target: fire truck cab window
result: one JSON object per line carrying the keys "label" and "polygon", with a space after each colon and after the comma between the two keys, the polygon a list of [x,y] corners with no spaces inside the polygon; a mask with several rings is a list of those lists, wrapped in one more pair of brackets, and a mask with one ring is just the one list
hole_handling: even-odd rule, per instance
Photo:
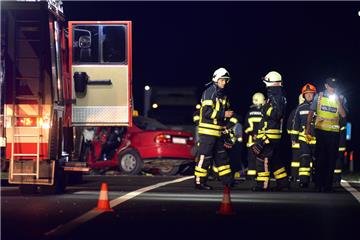
{"label": "fire truck cab window", "polygon": [[73,62],[79,64],[104,63],[102,64],[111,63],[126,64],[126,43],[126,25],[97,26],[89,25],[83,26],[79,25],[74,28],[73,33],[74,38],[73,45]]}
{"label": "fire truck cab window", "polygon": [[124,26],[104,26],[103,29],[103,61],[106,62],[123,62],[125,61],[126,53],[125,48],[126,50],[126,45],[125,38],[126,34]]}

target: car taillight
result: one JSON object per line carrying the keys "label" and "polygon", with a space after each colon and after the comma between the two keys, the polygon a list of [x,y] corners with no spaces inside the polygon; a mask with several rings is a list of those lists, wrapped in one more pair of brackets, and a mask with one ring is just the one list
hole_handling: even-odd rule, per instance
{"label": "car taillight", "polygon": [[189,137],[187,140],[187,144],[190,145],[194,145],[194,141],[193,137]]}
{"label": "car taillight", "polygon": [[172,143],[171,135],[167,134],[161,134],[157,136],[156,136],[154,140],[155,140],[156,143]]}
{"label": "car taillight", "polygon": [[37,125],[37,118],[35,117],[17,117],[16,120],[16,126],[25,127],[36,127]]}

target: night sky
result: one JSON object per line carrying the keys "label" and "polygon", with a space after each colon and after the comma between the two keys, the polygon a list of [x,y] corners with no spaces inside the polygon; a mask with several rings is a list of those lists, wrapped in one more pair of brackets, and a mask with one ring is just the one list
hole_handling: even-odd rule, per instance
{"label": "night sky", "polygon": [[350,119],[353,124],[353,135],[352,148],[359,152],[360,139],[356,134],[360,120],[360,29],[360,3],[356,2],[250,2],[113,2],[64,2],[63,7],[68,20],[131,20],[133,24],[133,84],[135,107],[142,110],[143,88],[146,84],[154,86],[196,86],[203,90],[204,84],[210,81],[213,71],[219,67],[225,67],[230,73],[232,78],[228,91],[233,109],[244,116],[251,102],[252,93],[265,90],[261,77],[271,70],[277,70],[282,74],[288,102],[288,113],[296,106],[301,87],[308,82],[315,84],[319,89],[323,89],[323,80],[330,76],[337,77],[341,84],[341,91],[349,101]]}

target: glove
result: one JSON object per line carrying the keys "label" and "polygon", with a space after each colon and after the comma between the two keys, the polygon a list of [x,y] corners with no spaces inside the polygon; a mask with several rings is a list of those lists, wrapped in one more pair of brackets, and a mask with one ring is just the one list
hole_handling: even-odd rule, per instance
{"label": "glove", "polygon": [[306,134],[305,137],[306,143],[308,144],[313,140],[316,138],[308,134]]}
{"label": "glove", "polygon": [[263,150],[263,145],[259,143],[257,143],[253,144],[250,148],[251,150],[255,156],[259,156],[262,152]]}

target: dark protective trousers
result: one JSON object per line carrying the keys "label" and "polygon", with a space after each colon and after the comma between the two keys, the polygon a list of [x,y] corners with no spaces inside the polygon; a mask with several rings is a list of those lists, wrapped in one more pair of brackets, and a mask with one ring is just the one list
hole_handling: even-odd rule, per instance
{"label": "dark protective trousers", "polygon": [[339,137],[339,132],[333,132],[316,129],[315,132],[316,137],[315,162],[315,183],[317,188],[331,189],[333,181],[334,172],[336,161],[338,157]]}
{"label": "dark protective trousers", "polygon": [[299,147],[297,148],[292,148],[292,152],[291,169],[291,174],[292,180],[296,181],[297,178],[298,180],[299,174],[299,170],[300,164],[299,159],[300,151]]}
{"label": "dark protective trousers", "polygon": [[306,142],[300,141],[299,160],[300,165],[299,168],[299,177],[300,183],[310,183],[311,171],[312,173],[311,165],[313,161],[313,157],[315,153],[315,144],[307,144]]}
{"label": "dark protective trousers", "polygon": [[199,137],[199,144],[198,153],[196,159],[196,163],[194,175],[195,175],[195,183],[198,184],[202,183],[206,183],[208,177],[209,169],[214,165],[217,170],[218,175],[222,183],[227,186],[231,185],[232,181],[232,177],[230,165],[228,156],[226,150],[224,146],[224,141],[222,138],[213,136],[200,134]]}
{"label": "dark protective trousers", "polygon": [[334,183],[340,183],[341,181],[342,175],[342,171],[344,164],[345,159],[344,152],[345,151],[339,151],[338,158],[337,157],[334,173],[334,180],[333,178]]}
{"label": "dark protective trousers", "polygon": [[247,179],[251,180],[255,180],[256,176],[256,157],[250,148],[247,148],[247,158],[248,164],[247,169],[248,167],[247,174]]}
{"label": "dark protective trousers", "polygon": [[279,156],[279,152],[280,142],[278,141],[270,141],[270,143],[266,144],[263,149],[262,153],[256,158],[256,165],[257,173],[256,182],[256,186],[263,189],[268,189],[270,185],[270,172],[272,172],[275,179],[278,187],[288,186],[287,173],[285,168]]}

